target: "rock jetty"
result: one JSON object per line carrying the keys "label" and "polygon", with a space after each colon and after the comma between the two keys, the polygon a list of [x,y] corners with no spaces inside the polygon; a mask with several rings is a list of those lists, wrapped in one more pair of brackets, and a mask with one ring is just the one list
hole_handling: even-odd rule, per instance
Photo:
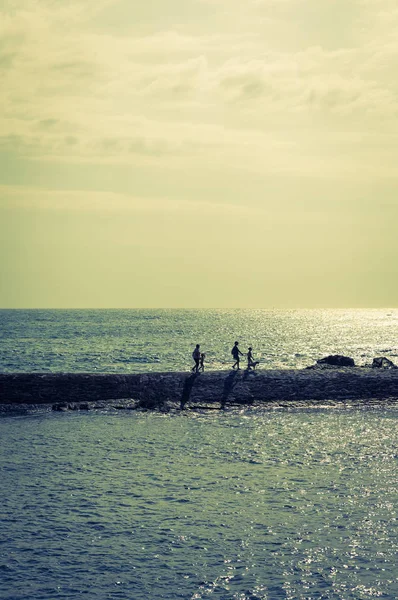
{"label": "rock jetty", "polygon": [[381,364],[387,367],[388,363],[376,361],[378,367],[332,367],[322,368],[322,363],[311,368],[299,370],[213,371],[197,374],[178,372],[135,374],[100,374],[60,373],[0,374],[0,404],[10,406],[51,404],[55,410],[65,410],[69,408],[95,408],[110,405],[121,408],[136,408],[166,411],[172,409],[186,409],[198,407],[211,408],[221,408],[231,405],[257,405],[267,403],[285,405],[294,402],[338,402],[354,400],[361,401],[389,399],[398,401],[398,368],[380,368]]}

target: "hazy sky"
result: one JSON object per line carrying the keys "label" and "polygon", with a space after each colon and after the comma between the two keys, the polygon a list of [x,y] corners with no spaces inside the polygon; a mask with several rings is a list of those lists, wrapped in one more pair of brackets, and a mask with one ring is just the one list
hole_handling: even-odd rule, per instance
{"label": "hazy sky", "polygon": [[71,0],[0,0],[0,307],[398,307],[398,3],[394,0]]}

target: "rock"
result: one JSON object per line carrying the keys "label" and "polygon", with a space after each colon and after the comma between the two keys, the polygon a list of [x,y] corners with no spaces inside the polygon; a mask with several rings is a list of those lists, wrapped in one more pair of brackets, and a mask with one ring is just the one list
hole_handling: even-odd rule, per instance
{"label": "rock", "polygon": [[340,355],[330,355],[326,357],[316,361],[318,365],[326,365],[342,367],[354,367],[355,363],[353,358]]}
{"label": "rock", "polygon": [[65,412],[69,409],[68,404],[64,403],[58,403],[52,405],[52,410],[54,411]]}
{"label": "rock", "polygon": [[373,359],[373,361],[371,367],[374,368],[390,369],[394,369],[398,368],[393,362],[385,357],[377,357]]}

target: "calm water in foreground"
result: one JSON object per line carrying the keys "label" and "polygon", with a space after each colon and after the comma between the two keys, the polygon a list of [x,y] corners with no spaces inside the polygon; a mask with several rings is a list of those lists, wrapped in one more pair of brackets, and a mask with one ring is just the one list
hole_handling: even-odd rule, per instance
{"label": "calm water in foreground", "polygon": [[398,479],[398,409],[378,407],[371,410],[351,409],[250,410],[168,415],[120,412],[58,413],[43,412],[22,416],[7,416],[0,419],[1,459],[0,516],[1,547],[0,590],[1,600],[108,599],[286,599],[398,598],[397,533]]}

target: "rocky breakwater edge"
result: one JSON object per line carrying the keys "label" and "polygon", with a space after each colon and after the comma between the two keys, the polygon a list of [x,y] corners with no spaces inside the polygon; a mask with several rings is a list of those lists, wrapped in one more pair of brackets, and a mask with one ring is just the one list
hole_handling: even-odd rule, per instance
{"label": "rocky breakwater edge", "polygon": [[216,410],[239,406],[261,406],[269,408],[349,404],[368,406],[374,404],[398,402],[398,368],[385,357],[374,358],[372,365],[356,366],[352,358],[335,355],[318,360],[315,365],[299,370],[268,370],[210,371],[200,374],[179,372],[136,374],[126,375],[120,374],[38,373],[0,374],[0,413],[27,412],[37,409],[61,411],[98,409],[107,410],[151,410],[163,412],[187,410]]}

